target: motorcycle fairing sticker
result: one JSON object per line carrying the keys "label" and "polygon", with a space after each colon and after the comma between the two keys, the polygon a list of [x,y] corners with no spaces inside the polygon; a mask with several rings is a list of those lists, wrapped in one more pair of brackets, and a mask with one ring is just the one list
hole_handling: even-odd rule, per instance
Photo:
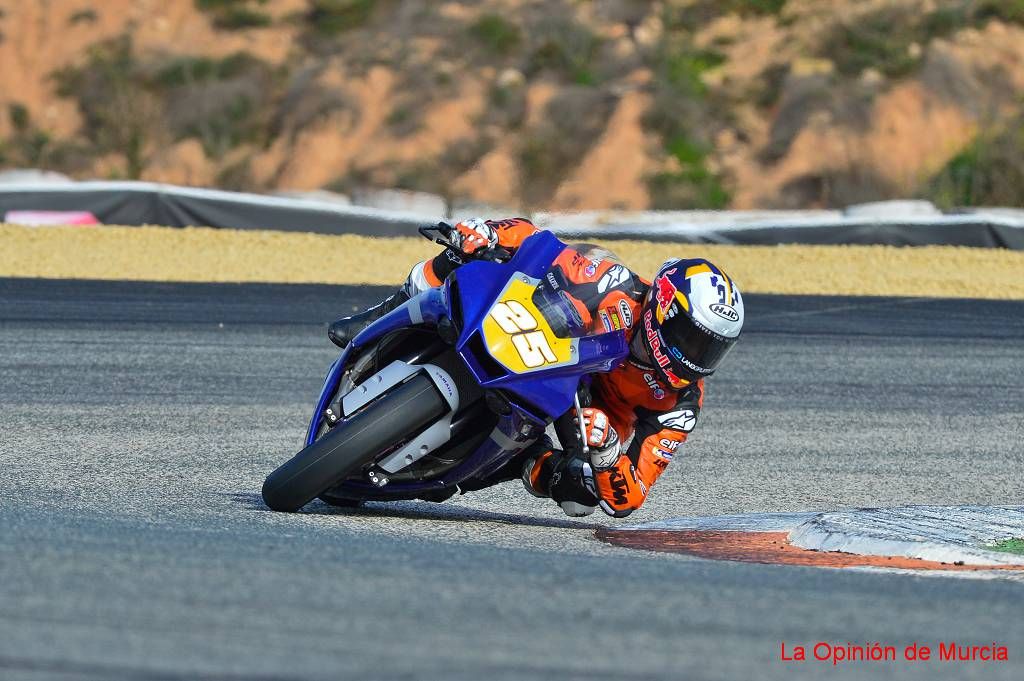
{"label": "motorcycle fairing sticker", "polygon": [[578,339],[560,338],[554,334],[549,323],[533,302],[532,297],[536,286],[522,280],[533,280],[518,272],[500,295],[484,320],[482,327],[485,342],[491,355],[510,371],[519,374],[549,369],[558,366],[576,364]]}

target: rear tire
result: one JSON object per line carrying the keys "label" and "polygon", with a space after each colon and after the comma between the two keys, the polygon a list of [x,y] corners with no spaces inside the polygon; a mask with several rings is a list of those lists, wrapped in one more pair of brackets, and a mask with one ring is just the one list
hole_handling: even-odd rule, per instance
{"label": "rear tire", "polygon": [[267,506],[276,511],[294,512],[331,487],[372,461],[377,454],[399,443],[411,433],[415,433],[447,413],[450,407],[427,374],[421,373],[376,400],[302,450],[267,477],[262,489],[262,497]]}

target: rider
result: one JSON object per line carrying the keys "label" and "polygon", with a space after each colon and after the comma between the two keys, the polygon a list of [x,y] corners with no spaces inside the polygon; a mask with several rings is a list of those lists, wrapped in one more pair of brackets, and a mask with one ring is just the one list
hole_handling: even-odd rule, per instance
{"label": "rider", "polygon": [[[582,410],[589,460],[581,460],[555,448],[546,434],[477,488],[520,477],[531,495],[553,498],[568,516],[588,516],[597,506],[613,517],[624,517],[641,506],[650,489],[694,427],[703,404],[704,378],[711,375],[740,336],[745,311],[740,292],[730,277],[706,259],[671,259],[656,272],[652,285],[618,263],[611,253],[591,245],[563,250],[554,263],[546,285],[568,292],[585,326],[596,332],[625,329],[631,350],[625,362],[611,372],[592,375],[590,389],[593,405]],[[440,285],[465,259],[450,247],[431,260],[416,264],[399,291],[363,313],[338,320],[329,327],[328,336],[343,348],[360,330],[418,293]],[[501,248],[513,253],[526,239],[539,231],[528,219],[516,218],[497,221],[474,218],[456,224],[451,233],[451,243],[464,255],[477,259],[486,251]]]}

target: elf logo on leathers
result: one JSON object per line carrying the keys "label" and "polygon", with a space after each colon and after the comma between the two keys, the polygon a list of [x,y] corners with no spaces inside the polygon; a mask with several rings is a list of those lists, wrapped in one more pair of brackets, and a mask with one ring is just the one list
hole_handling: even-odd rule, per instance
{"label": "elf logo on leathers", "polygon": [[615,287],[625,282],[629,277],[629,272],[622,265],[614,265],[603,275],[598,284],[598,292],[602,294]]}
{"label": "elf logo on leathers", "polygon": [[668,451],[673,452],[676,450],[680,443],[678,440],[673,440],[666,438],[661,438],[659,442],[659,447]]}
{"label": "elf logo on leathers", "polygon": [[729,305],[718,303],[716,303],[709,306],[711,312],[729,321],[735,322],[739,320],[739,313],[735,308]]}
{"label": "elf logo on leathers", "polygon": [[659,385],[654,376],[650,373],[644,373],[643,377],[654,397],[659,400],[663,399],[665,397],[665,393],[661,386]]}

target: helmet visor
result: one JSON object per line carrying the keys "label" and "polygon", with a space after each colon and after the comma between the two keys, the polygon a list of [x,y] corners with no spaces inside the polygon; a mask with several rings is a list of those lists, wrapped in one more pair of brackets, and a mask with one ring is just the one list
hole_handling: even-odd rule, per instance
{"label": "helmet visor", "polygon": [[672,361],[679,370],[681,375],[697,378],[712,374],[732,348],[738,338],[727,338],[713,332],[697,323],[684,314],[676,314],[673,318],[666,320],[662,329]]}

